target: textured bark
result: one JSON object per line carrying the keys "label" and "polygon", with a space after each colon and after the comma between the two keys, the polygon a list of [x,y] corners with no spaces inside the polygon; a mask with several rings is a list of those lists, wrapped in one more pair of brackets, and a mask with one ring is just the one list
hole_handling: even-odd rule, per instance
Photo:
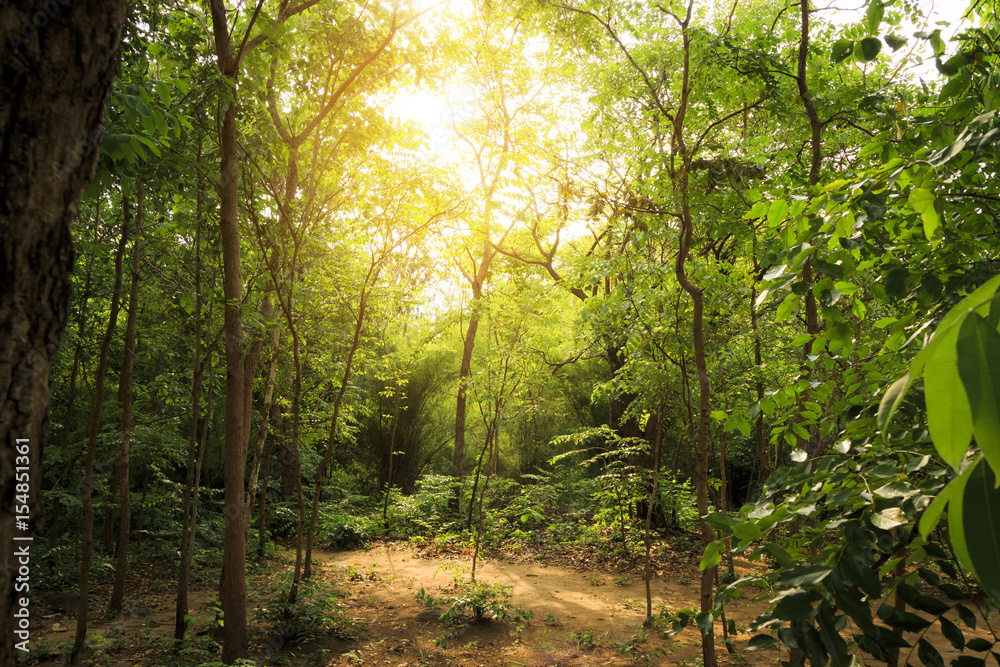
{"label": "textured bark", "polygon": [[73,665],[81,663],[82,657],[81,652],[85,643],[89,609],[89,575],[93,546],[93,511],[92,504],[93,466],[96,454],[96,444],[105,394],[105,381],[108,354],[119,311],[122,276],[122,263],[129,234],[130,215],[127,204],[123,206],[124,212],[121,239],[115,255],[115,277],[110,307],[110,313],[101,348],[95,380],[95,388],[84,473],[84,483],[82,489],[83,518],[82,553],[80,560],[79,596],[80,603],[77,618],[77,629],[74,644],[66,663]]}
{"label": "textured bark", "polygon": [[[124,0],[81,0],[73,2],[56,1],[45,6],[34,3],[4,3],[0,8],[0,254],[0,544],[4,545],[0,563],[0,654],[0,665],[15,663],[13,549],[14,537],[33,537],[38,528],[41,463],[49,422],[49,373],[68,315],[73,254],[70,224],[76,214],[81,190],[94,169],[107,97],[114,77],[125,5]],[[26,440],[30,483],[27,530],[14,523],[16,440]]]}
{"label": "textured bark", "polygon": [[135,237],[133,244],[129,309],[126,331],[124,357],[120,377],[120,400],[122,407],[122,435],[119,456],[115,464],[118,470],[120,506],[116,553],[117,559],[115,581],[108,609],[109,615],[116,614],[122,609],[127,562],[128,542],[130,527],[130,449],[133,420],[133,380],[137,330],[138,302],[140,281],[141,239],[144,211],[141,188],[138,192]]}
{"label": "textured bark", "polygon": [[222,634],[222,661],[228,665],[248,656],[247,611],[245,576],[246,531],[244,505],[244,486],[248,425],[244,389],[245,373],[243,353],[242,281],[240,237],[238,222],[238,138],[236,120],[236,96],[240,63],[231,43],[227,13],[223,0],[211,0],[210,5],[218,67],[221,75],[230,81],[232,89],[227,99],[221,100],[220,149],[219,222],[223,257],[224,341],[226,368],[226,386],[224,456],[224,526],[223,559],[220,586],[220,601],[226,621]]}

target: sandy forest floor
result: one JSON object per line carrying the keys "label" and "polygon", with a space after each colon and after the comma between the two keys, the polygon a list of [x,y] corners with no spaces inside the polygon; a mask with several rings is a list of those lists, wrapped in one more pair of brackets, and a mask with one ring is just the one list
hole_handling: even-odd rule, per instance
{"label": "sandy forest floor", "polygon": [[[509,554],[506,558],[480,560],[477,579],[512,586],[511,604],[534,613],[528,622],[471,622],[459,628],[449,626],[415,596],[422,589],[435,597],[448,590],[456,570],[467,576],[472,555],[459,549],[442,554],[439,548],[381,544],[366,550],[316,553],[314,557],[319,566],[315,578],[332,583],[347,595],[339,601],[349,629],[338,637],[325,636],[297,645],[284,645],[262,625],[251,627],[251,655],[269,665],[429,667],[434,666],[513,666],[696,665],[701,657],[700,634],[691,626],[675,637],[663,638],[662,628],[644,629],[645,588],[637,560],[566,554],[550,556],[539,563],[532,554]],[[93,665],[138,665],[219,664],[211,625],[214,585],[203,575],[191,596],[190,613],[198,619],[186,656],[172,646],[174,596],[151,572],[148,586],[135,591],[126,602],[126,613],[111,622],[104,619],[101,604],[91,615],[90,631],[100,637]],[[652,583],[653,610],[698,608],[697,555],[681,550],[661,562]],[[727,651],[720,622],[716,624],[716,648],[721,664],[778,665],[778,650],[743,651],[750,638],[746,627],[767,606],[762,602],[731,605],[726,614],[739,630]],[[26,664],[59,665],[59,658],[42,659],[44,652],[64,645],[74,637],[76,622],[71,613],[40,609],[33,622],[33,634],[42,650],[30,654]],[[287,575],[290,563],[258,571],[255,581],[259,587]],[[925,636],[950,660],[948,644],[935,628]]]}

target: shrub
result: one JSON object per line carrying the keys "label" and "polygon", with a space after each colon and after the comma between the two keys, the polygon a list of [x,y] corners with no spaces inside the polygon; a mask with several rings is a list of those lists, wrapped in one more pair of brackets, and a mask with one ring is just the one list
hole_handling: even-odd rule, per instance
{"label": "shrub", "polygon": [[476,622],[493,619],[499,622],[528,620],[533,617],[533,612],[513,605],[510,601],[511,586],[474,580],[459,573],[457,566],[452,566],[455,570],[453,582],[446,590],[446,594],[438,597],[431,596],[421,589],[415,596],[418,601],[435,610],[447,607],[441,614],[439,619],[451,625],[460,625],[465,615],[470,613]]}
{"label": "shrub", "polygon": [[340,636],[351,636],[354,626],[342,616],[342,608],[337,599],[344,594],[328,583],[314,580],[301,581],[296,601],[288,602],[289,584],[282,584],[270,589],[263,603],[255,612],[255,620],[269,626],[272,638],[276,640],[279,648],[289,644],[299,644],[323,634],[334,634]]}

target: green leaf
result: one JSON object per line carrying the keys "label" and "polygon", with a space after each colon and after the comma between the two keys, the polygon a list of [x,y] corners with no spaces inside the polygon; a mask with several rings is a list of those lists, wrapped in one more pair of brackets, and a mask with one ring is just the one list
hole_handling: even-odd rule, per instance
{"label": "green leaf", "polygon": [[931,44],[934,50],[935,56],[940,56],[945,52],[946,48],[945,43],[940,34],[941,30],[936,28],[929,36]]}
{"label": "green leaf", "polygon": [[918,643],[918,656],[925,667],[944,667],[944,662],[942,657],[936,648],[928,642],[925,638],[921,637]]}
{"label": "green leaf", "polygon": [[751,638],[744,649],[748,651],[771,648],[777,646],[777,640],[770,635],[762,634],[758,634]]}
{"label": "green leaf", "polygon": [[958,480],[967,476],[968,471],[951,482],[941,490],[931,503],[926,508],[920,518],[918,528],[921,534],[929,538],[934,529],[937,525],[940,517],[949,501],[956,492],[964,483],[964,481],[959,483]]}
{"label": "green leaf", "polygon": [[983,638],[978,637],[968,640],[966,647],[970,650],[981,652],[991,650],[993,643]]}
{"label": "green leaf", "polygon": [[769,226],[776,227],[786,219],[788,212],[788,203],[784,200],[775,200],[770,205],[767,212],[767,221]]}
{"label": "green leaf", "polygon": [[792,589],[778,597],[775,605],[772,611],[773,616],[782,620],[795,620],[807,618],[814,616],[816,611],[813,607],[813,603],[816,598],[813,594]]}
{"label": "green leaf", "polygon": [[928,425],[935,448],[944,461],[957,470],[970,444],[973,430],[972,413],[963,383],[959,374],[957,345],[959,329],[953,328],[944,333],[933,355],[928,359],[925,370],[925,395]]}
{"label": "green leaf", "polygon": [[935,615],[939,615],[946,612],[951,608],[948,604],[936,598],[922,594],[913,587],[905,583],[901,583],[896,589],[905,602],[917,610]]}
{"label": "green leaf", "polygon": [[824,580],[834,571],[825,565],[801,565],[792,568],[783,574],[780,579],[780,586],[791,588],[811,586]]}
{"label": "green leaf", "polygon": [[906,38],[895,35],[885,35],[884,39],[887,45],[891,47],[894,52],[903,47],[907,42]]}
{"label": "green leaf", "polygon": [[879,405],[877,420],[879,429],[882,433],[884,439],[887,437],[887,427],[893,415],[900,404],[910,384],[910,375],[907,374],[897,380],[888,388]]}
{"label": "green leaf", "polygon": [[954,659],[950,663],[951,667],[985,667],[986,663],[985,659],[967,655],[962,655]]}
{"label": "green leaf", "polygon": [[872,33],[877,33],[884,15],[884,6],[881,0],[871,0],[868,8],[866,17],[868,30]]}
{"label": "green leaf", "polygon": [[943,340],[943,334],[953,327],[961,325],[965,316],[970,312],[993,300],[1000,285],[1000,274],[990,279],[948,312],[938,325],[935,335],[931,340],[916,356],[910,366],[910,374],[914,380],[919,379],[928,360]]}
{"label": "green leaf", "polygon": [[864,61],[871,61],[875,59],[881,51],[882,45],[881,41],[875,37],[866,37],[860,41],[860,58]]}
{"label": "green leaf", "polygon": [[975,464],[965,471],[951,483],[955,488],[948,506],[949,530],[949,536],[956,556],[960,564],[967,570],[975,574],[975,570],[969,552],[966,539],[964,519],[964,491],[973,469],[981,465],[987,465],[982,457],[978,457]]}
{"label": "green leaf", "polygon": [[938,99],[943,102],[960,97],[969,87],[971,80],[968,74],[963,73],[951,78],[942,88]]}
{"label": "green leaf", "polygon": [[897,267],[888,271],[884,280],[884,286],[886,294],[890,297],[895,298],[904,298],[908,292],[909,270],[903,267]]}
{"label": "green leaf", "polygon": [[705,552],[699,564],[699,570],[703,571],[714,567],[721,562],[721,554],[723,547],[723,542],[719,540],[714,540],[706,546]]}
{"label": "green leaf", "polygon": [[901,508],[897,507],[890,507],[879,512],[872,514],[870,519],[873,525],[884,530],[890,530],[898,526],[903,525],[906,521]]}
{"label": "green leaf", "polygon": [[[977,617],[973,612],[964,605],[959,604],[954,606],[960,618],[970,629],[976,630],[977,625]],[[979,649],[973,647],[973,643],[977,641],[977,638],[969,641],[968,647],[973,650],[988,650],[987,648]]]}
{"label": "green leaf", "polygon": [[838,628],[838,620],[833,611],[829,601],[824,601],[820,608],[817,618],[817,625],[823,645],[829,654],[831,665],[835,667],[845,667],[851,663],[851,659],[848,653],[847,645]]}
{"label": "green leaf", "polygon": [[934,620],[929,620],[910,612],[902,611],[890,605],[882,605],[878,611],[878,617],[891,627],[896,628],[900,628],[908,632],[919,632],[930,626]]}
{"label": "green leaf", "polygon": [[996,489],[996,478],[993,469],[985,459],[981,459],[972,471],[963,493],[961,520],[966,542],[968,556],[979,582],[995,604],[1000,602],[1000,489]]}
{"label": "green leaf", "polygon": [[958,369],[970,403],[974,435],[981,451],[994,470],[1000,470],[1000,335],[976,312],[968,314],[958,334],[957,351]]}
{"label": "green leaf", "polygon": [[734,519],[727,514],[715,512],[708,515],[704,518],[705,523],[714,529],[728,533],[732,533],[733,530],[737,523]]}
{"label": "green leaf", "polygon": [[965,637],[961,630],[952,622],[943,616],[938,619],[941,626],[942,633],[955,649],[960,651],[964,649],[965,645]]}
{"label": "green leaf", "polygon": [[794,562],[794,560],[788,552],[782,547],[776,543],[765,543],[765,548],[771,555],[777,559],[781,566],[786,567],[790,567]]}
{"label": "green leaf", "polygon": [[831,54],[831,61],[834,63],[840,63],[850,56],[853,52],[854,44],[853,40],[845,39],[839,39],[833,44]]}
{"label": "green leaf", "polygon": [[794,310],[800,297],[793,293],[789,293],[777,308],[775,320],[776,322],[780,322],[788,318]]}
{"label": "green leaf", "polygon": [[696,623],[703,636],[707,636],[712,632],[715,618],[711,612],[701,612],[696,618]]}
{"label": "green leaf", "polygon": [[909,204],[921,215],[925,236],[934,247],[943,237],[940,228],[940,219],[935,206],[935,195],[926,189],[920,188],[912,188],[908,200]]}

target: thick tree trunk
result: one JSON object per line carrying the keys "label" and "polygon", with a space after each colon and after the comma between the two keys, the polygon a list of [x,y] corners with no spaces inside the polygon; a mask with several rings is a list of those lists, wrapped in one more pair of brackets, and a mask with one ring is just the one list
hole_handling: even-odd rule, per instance
{"label": "thick tree trunk", "polygon": [[141,237],[144,214],[143,196],[140,188],[137,193],[137,205],[135,239],[133,243],[129,312],[126,329],[124,358],[120,375],[120,398],[122,406],[122,436],[119,457],[115,464],[118,470],[120,506],[116,553],[117,560],[114,585],[108,608],[109,615],[116,615],[122,610],[130,527],[130,447],[133,422],[133,380],[137,330],[138,302],[140,281]]}
{"label": "thick tree trunk", "polygon": [[129,234],[131,217],[127,204],[123,199],[124,212],[121,239],[115,255],[115,278],[110,307],[110,313],[102,344],[95,381],[95,392],[92,410],[82,492],[83,517],[82,554],[80,559],[79,606],[77,617],[77,630],[73,647],[67,660],[67,664],[76,665],[82,661],[81,653],[85,642],[89,609],[89,575],[93,546],[93,510],[92,506],[93,466],[96,453],[96,446],[105,392],[105,380],[108,354],[118,315],[122,278],[122,263]]}
{"label": "thick tree trunk", "polygon": [[[49,373],[67,318],[71,300],[70,275],[74,263],[70,228],[85,181],[91,177],[98,152],[106,102],[117,67],[120,27],[125,15],[124,0],[81,0],[70,3],[4,3],[0,9],[0,204],[0,544],[4,545],[0,563],[0,656],[0,664],[14,664],[18,627],[15,623],[15,576],[19,567],[14,555],[15,549],[29,549],[38,527],[42,456],[49,423]],[[27,468],[29,483],[27,512],[16,511],[15,474],[17,468]]]}

